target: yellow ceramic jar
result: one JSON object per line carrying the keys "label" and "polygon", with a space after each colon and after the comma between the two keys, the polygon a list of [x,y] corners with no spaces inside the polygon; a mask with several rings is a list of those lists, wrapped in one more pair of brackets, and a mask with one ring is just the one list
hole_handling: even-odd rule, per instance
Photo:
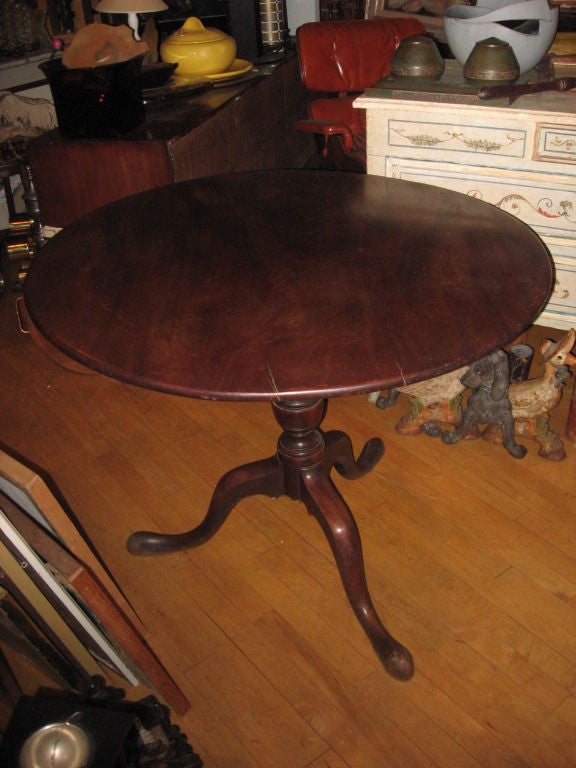
{"label": "yellow ceramic jar", "polygon": [[224,32],[214,28],[205,28],[200,19],[190,16],[179,30],[173,33],[161,44],[160,51],[161,58],[165,62],[178,64],[176,74],[187,76],[203,76],[223,73],[232,65],[235,60],[237,49],[235,40]]}

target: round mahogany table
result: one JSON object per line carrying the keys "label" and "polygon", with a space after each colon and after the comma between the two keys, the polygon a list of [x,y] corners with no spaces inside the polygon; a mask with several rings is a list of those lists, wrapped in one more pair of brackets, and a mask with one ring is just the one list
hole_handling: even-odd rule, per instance
{"label": "round mahogany table", "polygon": [[55,236],[36,258],[25,282],[25,305],[38,332],[69,357],[97,371],[132,384],[179,395],[216,400],[269,400],[282,431],[275,455],[231,470],[217,484],[206,516],[194,530],[176,534],[137,532],[128,539],[128,550],[135,555],[160,554],[197,546],[211,539],[240,499],[256,494],[300,500],[319,521],[330,544],[351,606],[388,672],[400,680],[413,676],[411,653],[388,633],[374,608],[365,578],[360,537],[350,510],[329,476],[333,467],[346,478],[357,478],[373,467],[384,452],[380,438],[369,440],[356,460],[345,432],[320,430],[328,398],[391,388],[438,375],[472,362],[514,340],[534,321],[550,296],[554,267],[545,245],[527,225],[487,203],[435,187],[374,176],[306,171],[268,171],[231,174],[183,182],[125,198],[84,216]]}

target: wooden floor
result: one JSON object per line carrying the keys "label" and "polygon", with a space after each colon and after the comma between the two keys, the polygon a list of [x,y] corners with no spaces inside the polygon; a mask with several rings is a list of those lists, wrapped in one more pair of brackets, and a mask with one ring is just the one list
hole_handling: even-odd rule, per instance
{"label": "wooden floor", "polygon": [[[335,478],[354,512],[363,539],[367,575],[373,599],[390,631],[413,652],[417,670],[411,683],[398,683],[385,674],[347,604],[329,549],[317,523],[295,502],[258,497],[241,503],[219,534],[203,548],[163,558],[135,559],[123,547],[129,532],[142,528],[181,531],[200,521],[215,483],[227,468],[274,453],[277,433],[268,405],[200,402],[143,391],[96,375],[84,376],[65,371],[44,357],[17,328],[13,293],[0,299],[0,443],[49,473],[146,624],[152,646],[193,703],[190,713],[177,721],[209,768],[575,768],[576,756],[576,445],[567,442],[567,460],[555,463],[540,458],[533,442],[525,459],[513,460],[502,448],[479,440],[448,446],[430,437],[400,437],[393,427],[407,407],[403,399],[390,411],[380,411],[363,396],[332,401],[324,427],[347,429],[357,449],[375,433],[385,438],[386,455],[374,472],[355,482]],[[552,421],[563,432],[569,397],[568,390]],[[559,338],[562,332],[536,329],[528,339]]]}

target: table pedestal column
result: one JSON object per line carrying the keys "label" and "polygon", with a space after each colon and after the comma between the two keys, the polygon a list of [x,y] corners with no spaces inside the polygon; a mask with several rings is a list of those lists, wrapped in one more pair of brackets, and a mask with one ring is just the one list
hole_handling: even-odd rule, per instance
{"label": "table pedestal column", "polygon": [[275,456],[238,467],[225,474],[217,484],[206,517],[196,528],[181,534],[161,534],[150,532],[136,532],[128,539],[127,548],[134,555],[159,555],[199,546],[209,540],[219,529],[240,499],[261,493],[275,499],[283,494],[304,503],[309,513],[317,519],[329,542],[349,601],[359,621],[388,673],[400,681],[412,678],[414,668],[410,653],[388,633],[380,620],[371,600],[365,577],[361,542],[355,521],[347,505],[330,478],[332,467],[347,479],[359,478],[374,467],[383,454],[383,444],[379,438],[369,439],[356,461],[350,439],[344,432],[334,430],[324,433],[319,428],[326,410],[326,401],[317,399],[299,401],[285,400],[272,402],[275,418],[283,429]]}

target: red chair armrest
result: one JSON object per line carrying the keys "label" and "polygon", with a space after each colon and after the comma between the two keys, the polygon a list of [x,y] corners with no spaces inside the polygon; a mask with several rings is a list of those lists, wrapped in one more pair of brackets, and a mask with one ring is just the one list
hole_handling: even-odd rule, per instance
{"label": "red chair armrest", "polygon": [[347,125],[318,120],[307,119],[293,122],[293,129],[296,130],[315,133],[323,135],[326,142],[329,136],[334,136],[338,135],[342,136],[345,150],[350,152],[355,149],[354,139],[351,131]]}

